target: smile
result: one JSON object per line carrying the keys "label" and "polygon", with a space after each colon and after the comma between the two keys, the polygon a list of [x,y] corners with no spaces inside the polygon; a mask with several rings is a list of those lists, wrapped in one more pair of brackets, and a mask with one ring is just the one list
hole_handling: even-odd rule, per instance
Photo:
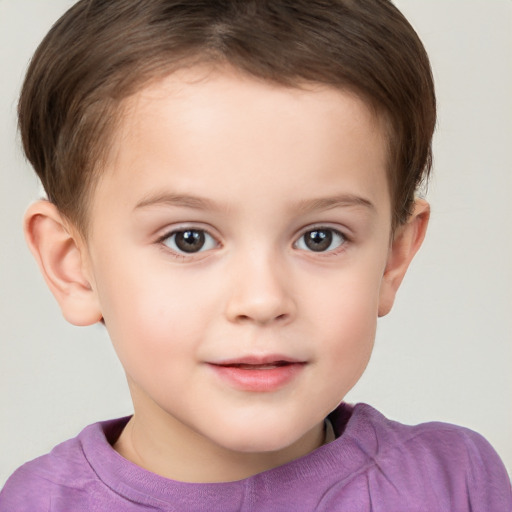
{"label": "smile", "polygon": [[305,367],[306,363],[302,361],[291,360],[286,358],[276,357],[270,357],[262,358],[251,357],[238,360],[224,361],[217,363],[209,363],[208,365],[223,382],[236,389],[251,392],[269,392],[276,391],[289,383],[297,377]]}
{"label": "smile", "polygon": [[278,361],[274,363],[260,364],[250,364],[242,363],[238,364],[222,365],[223,366],[238,368],[244,370],[268,370],[285,366],[292,364],[294,364],[286,361]]}

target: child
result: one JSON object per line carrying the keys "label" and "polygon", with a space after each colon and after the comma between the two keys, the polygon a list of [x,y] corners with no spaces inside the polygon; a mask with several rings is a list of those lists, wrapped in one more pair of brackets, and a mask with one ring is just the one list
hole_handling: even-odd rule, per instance
{"label": "child", "polygon": [[79,436],[16,471],[0,495],[0,511],[171,510],[255,510],[259,511],[358,510],[511,510],[512,498],[506,470],[488,443],[471,431],[437,422],[411,427],[392,422],[367,405],[348,406],[341,401],[363,373],[372,349],[377,318],[390,312],[397,289],[424,236],[429,216],[428,204],[414,195],[430,168],[435,101],[430,69],[423,47],[409,24],[388,1],[250,1],[90,0],[78,2],[54,27],[35,54],[20,97],[19,116],[24,147],[49,196],[29,207],[24,224],[28,243],[66,319],[77,326],[104,322],[126,373],[134,405],[134,416],[88,426]]}

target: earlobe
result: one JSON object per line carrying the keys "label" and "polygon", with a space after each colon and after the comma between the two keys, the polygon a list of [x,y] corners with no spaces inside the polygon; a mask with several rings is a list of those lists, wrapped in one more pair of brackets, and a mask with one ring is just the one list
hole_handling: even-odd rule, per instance
{"label": "earlobe", "polygon": [[66,320],[75,325],[89,325],[99,322],[102,318],[95,291],[85,271],[84,259],[85,246],[77,233],[73,233],[69,225],[54,205],[48,201],[42,200],[31,205],[26,212],[24,219],[24,230],[27,243],[38,264],[45,281],[58,302]]}
{"label": "earlobe", "polygon": [[379,317],[387,315],[392,308],[397,291],[414,256],[419,249],[424,239],[430,214],[430,209],[429,205],[425,200],[416,199],[414,211],[407,223],[399,227],[396,232],[391,245],[386,266],[382,280],[380,291],[378,315]]}

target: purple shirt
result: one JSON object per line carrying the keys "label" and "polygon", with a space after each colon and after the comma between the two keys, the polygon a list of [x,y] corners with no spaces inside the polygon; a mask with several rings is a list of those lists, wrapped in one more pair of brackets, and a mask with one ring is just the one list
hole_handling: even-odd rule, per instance
{"label": "purple shirt", "polygon": [[75,438],[59,445],[50,453],[24,465],[13,474],[0,494],[0,512],[76,512],[95,511],[122,512],[149,511],[259,511],[299,512],[303,511],[394,512],[439,511],[512,512],[512,492],[506,470],[494,450],[481,436],[469,430],[442,423],[429,423],[416,426],[407,426],[388,420],[368,405],[359,404],[354,407],[342,405],[330,417],[337,439],[305,456],[282,466],[236,482],[205,484],[184,483],[167,479],[147,471],[122,458],[111,446],[126,424],[127,418],[94,424],[86,428]]}

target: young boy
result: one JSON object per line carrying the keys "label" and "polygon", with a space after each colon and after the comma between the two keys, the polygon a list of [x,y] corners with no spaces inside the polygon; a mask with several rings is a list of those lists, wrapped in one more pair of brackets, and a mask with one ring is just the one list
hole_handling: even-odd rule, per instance
{"label": "young boy", "polygon": [[261,1],[81,0],[60,19],[37,50],[28,72],[19,104],[20,128],[26,153],[49,195],[29,208],[24,224],[28,243],[66,319],[77,326],[104,322],[127,376],[134,407],[134,416],[88,426],[80,435],[16,471],[0,494],[0,511],[175,510],[337,511],[512,510],[512,496],[506,471],[489,443],[471,431],[437,422],[410,427],[389,420],[367,405],[350,406],[341,401],[364,371],[373,346],[377,318],[388,313],[409,264],[423,240],[429,217],[429,205],[414,195],[430,168],[435,99],[428,58],[412,27],[389,2],[381,0]]}

